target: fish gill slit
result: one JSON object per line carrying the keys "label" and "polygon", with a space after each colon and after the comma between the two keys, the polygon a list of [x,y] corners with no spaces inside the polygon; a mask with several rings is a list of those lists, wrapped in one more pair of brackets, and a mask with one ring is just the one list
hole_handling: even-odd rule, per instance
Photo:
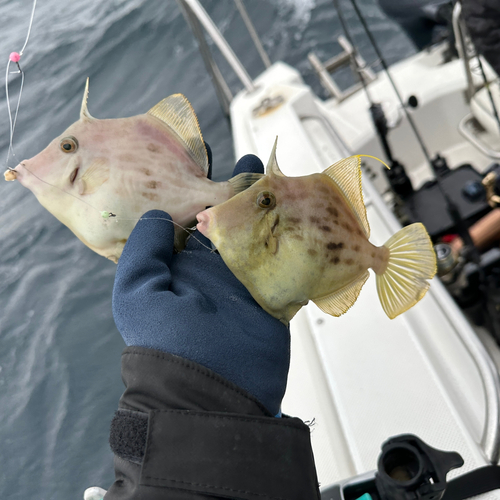
{"label": "fish gill slit", "polygon": [[272,227],[271,228],[271,234],[274,234],[274,232],[278,225],[280,220],[279,214],[277,214],[274,222]]}

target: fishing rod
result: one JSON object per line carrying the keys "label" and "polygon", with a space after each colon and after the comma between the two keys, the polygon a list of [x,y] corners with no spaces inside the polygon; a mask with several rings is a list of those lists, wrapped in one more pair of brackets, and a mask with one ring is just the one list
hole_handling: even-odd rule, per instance
{"label": "fishing rod", "polygon": [[[438,189],[442,195],[446,205],[447,211],[464,243],[464,247],[472,260],[478,264],[480,259],[479,253],[473,242],[467,227],[456,205],[448,195],[443,187],[441,179],[442,174],[449,170],[444,159],[439,154],[432,160],[430,155],[412,117],[411,116],[389,71],[388,65],[363,15],[360,10],[356,0],[350,1],[373,47],[387,77],[397,97],[410,126],[417,140],[425,158],[435,175]],[[411,183],[402,165],[394,159],[387,137],[388,133],[388,125],[381,104],[374,103],[370,95],[365,81],[360,71],[357,71],[370,103],[370,113],[384,150],[392,166],[394,165],[396,171],[391,176],[396,179],[397,186],[403,195],[410,194],[413,190]],[[339,0],[332,0],[339,14],[339,19],[350,43],[355,47],[346,22],[339,4]]]}
{"label": "fishing rod", "polygon": [[354,67],[370,105],[369,109],[373,123],[375,127],[383,149],[390,165],[390,169],[384,172],[388,178],[391,185],[398,195],[405,196],[413,192],[413,188],[410,180],[402,164],[397,161],[393,156],[392,151],[387,138],[389,129],[383,109],[380,103],[375,103],[370,93],[363,71],[358,61],[362,59],[355,56],[360,55],[355,42],[352,37],[338,0],[333,0],[341,24],[346,37],[353,49],[355,57],[353,59]]}
{"label": "fishing rod", "polygon": [[350,0],[363,27],[377,55],[389,81],[402,107],[406,117],[419,144],[426,159],[434,172],[434,166],[424,142],[412,118],[407,109],[407,108],[391,75],[386,61],[380,50],[376,41],[368,26],[364,17],[359,8],[356,0]]}

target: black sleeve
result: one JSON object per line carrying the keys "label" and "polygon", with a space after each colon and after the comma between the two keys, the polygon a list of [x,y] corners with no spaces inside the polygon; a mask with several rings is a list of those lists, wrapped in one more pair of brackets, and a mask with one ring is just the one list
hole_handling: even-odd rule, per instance
{"label": "black sleeve", "polygon": [[192,361],[163,352],[137,347],[125,348],[122,358],[122,375],[126,388],[111,426],[110,443],[115,456],[116,480],[105,496],[105,500],[198,500],[202,499],[267,500],[314,500],[320,497],[310,440],[310,430],[300,419],[288,417],[275,418],[250,394],[212,371]]}

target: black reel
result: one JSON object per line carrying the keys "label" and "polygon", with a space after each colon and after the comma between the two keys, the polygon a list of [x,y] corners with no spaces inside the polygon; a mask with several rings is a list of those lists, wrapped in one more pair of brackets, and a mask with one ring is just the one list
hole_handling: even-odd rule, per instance
{"label": "black reel", "polygon": [[378,469],[332,486],[321,493],[321,500],[440,500],[444,495],[447,485],[446,476],[449,471],[462,466],[464,462],[462,458],[458,453],[439,450],[428,445],[417,436],[410,434],[404,434],[388,439],[382,446],[382,451],[378,459]]}
{"label": "black reel", "polygon": [[382,451],[378,461],[378,470],[375,476],[375,482],[380,499],[403,500],[415,499],[430,500],[439,500],[444,494],[446,487],[446,476],[449,471],[462,466],[464,462],[462,458],[458,453],[441,451],[431,447],[416,436],[409,434],[394,437],[385,442],[382,447]]}

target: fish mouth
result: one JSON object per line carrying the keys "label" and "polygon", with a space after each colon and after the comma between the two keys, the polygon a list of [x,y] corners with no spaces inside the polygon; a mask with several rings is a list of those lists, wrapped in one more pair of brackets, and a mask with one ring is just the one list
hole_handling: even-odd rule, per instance
{"label": "fish mouth", "polygon": [[22,176],[22,171],[18,169],[20,168],[18,167],[24,167],[25,165],[21,162],[14,168],[12,168],[8,167],[8,168],[4,173],[4,178],[6,181],[10,181],[21,180]]}
{"label": "fish mouth", "polygon": [[17,178],[18,172],[14,169],[8,168],[4,173],[4,177],[5,181],[15,181]]}
{"label": "fish mouth", "polygon": [[205,236],[208,237],[209,228],[210,222],[211,216],[210,218],[209,210],[204,210],[196,215],[196,220],[197,218],[198,223],[196,227],[199,232]]}

